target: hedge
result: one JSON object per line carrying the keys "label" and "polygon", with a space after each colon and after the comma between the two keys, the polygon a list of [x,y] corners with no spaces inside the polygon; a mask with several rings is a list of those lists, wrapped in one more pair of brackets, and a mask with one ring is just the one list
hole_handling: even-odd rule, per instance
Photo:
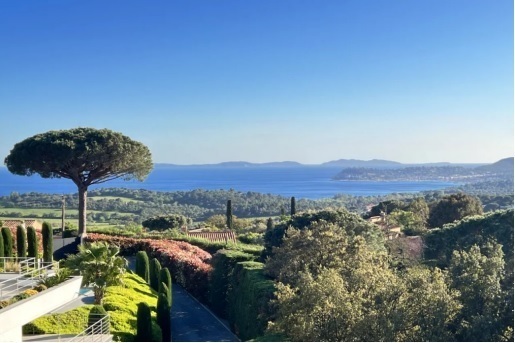
{"label": "hedge", "polygon": [[208,290],[208,279],[211,268],[209,263],[212,255],[199,248],[188,243],[175,241],[146,239],[139,239],[98,234],[88,234],[87,241],[102,241],[119,246],[122,255],[132,255],[139,251],[146,251],[150,258],[155,258],[159,260],[163,268],[168,268],[171,274],[173,280],[185,288],[191,294],[201,301],[206,302]]}
{"label": "hedge", "polygon": [[1,228],[1,233],[3,237],[4,249],[4,256],[7,257],[13,257],[13,237],[12,233],[10,229],[6,227]]}
{"label": "hedge", "polygon": [[209,285],[209,301],[210,307],[219,317],[227,318],[227,295],[229,287],[229,278],[238,262],[251,261],[255,259],[256,257],[250,254],[237,251],[221,250],[212,257],[211,264],[213,268],[210,276]]}
{"label": "hedge", "polygon": [[26,231],[24,227],[20,225],[18,225],[16,229],[16,244],[17,256],[23,258],[27,257],[27,236]]}
{"label": "hedge", "polygon": [[269,307],[269,302],[272,298],[275,290],[274,282],[266,277],[263,272],[263,264],[258,262],[238,262],[229,278],[230,288],[227,295],[228,311],[228,318],[230,326],[234,333],[243,341],[258,337],[264,334],[268,322],[271,318],[271,310]]}

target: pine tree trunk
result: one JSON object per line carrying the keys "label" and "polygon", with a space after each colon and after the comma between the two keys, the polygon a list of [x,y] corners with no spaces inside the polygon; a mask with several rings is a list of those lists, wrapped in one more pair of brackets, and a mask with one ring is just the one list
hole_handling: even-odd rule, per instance
{"label": "pine tree trunk", "polygon": [[79,200],[79,228],[78,232],[79,236],[85,235],[87,233],[86,228],[86,222],[87,194],[87,187],[85,186],[78,186]]}

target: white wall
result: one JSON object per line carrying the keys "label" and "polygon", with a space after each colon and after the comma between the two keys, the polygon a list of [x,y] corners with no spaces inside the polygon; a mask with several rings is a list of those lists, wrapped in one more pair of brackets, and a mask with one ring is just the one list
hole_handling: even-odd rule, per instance
{"label": "white wall", "polygon": [[80,289],[82,280],[82,276],[76,276],[56,286],[50,288],[38,294],[8,306],[0,311],[0,342],[22,342],[22,326],[27,323],[48,313],[64,305],[79,296]]}

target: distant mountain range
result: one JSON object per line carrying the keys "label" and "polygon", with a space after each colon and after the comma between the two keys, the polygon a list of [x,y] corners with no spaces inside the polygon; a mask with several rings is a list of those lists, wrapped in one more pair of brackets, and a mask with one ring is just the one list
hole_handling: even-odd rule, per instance
{"label": "distant mountain range", "polygon": [[394,161],[376,159],[368,160],[346,159],[341,159],[318,164],[302,164],[298,162],[290,161],[277,162],[259,163],[255,163],[244,161],[233,161],[214,164],[204,164],[182,165],[163,163],[156,163],[155,168],[178,167],[226,167],[230,168],[253,167],[292,167],[315,166],[321,167],[358,168],[394,169],[409,167],[418,167],[429,166],[433,167],[444,166],[457,166],[471,168],[488,165],[485,163],[460,163],[440,162],[432,163],[406,164]]}

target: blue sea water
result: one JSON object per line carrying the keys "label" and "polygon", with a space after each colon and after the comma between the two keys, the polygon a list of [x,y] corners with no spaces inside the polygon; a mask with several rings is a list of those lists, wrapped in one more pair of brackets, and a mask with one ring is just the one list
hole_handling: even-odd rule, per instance
{"label": "blue sea water", "polygon": [[[436,181],[337,181],[330,179],[339,172],[341,168],[308,166],[298,167],[173,167],[161,166],[154,169],[144,182],[116,180],[89,187],[95,189],[106,187],[120,187],[136,189],[144,189],[156,191],[184,191],[196,189],[233,189],[239,191],[253,191],[263,193],[277,194],[282,196],[313,199],[328,198],[338,194],[365,195],[382,195],[392,193],[406,193],[441,189],[457,185],[453,183]],[[12,192],[24,193],[33,192],[65,194],[72,194],[77,192],[75,185],[68,179],[43,179],[37,175],[29,177],[12,175],[4,168],[0,168],[0,195],[8,195]]]}

